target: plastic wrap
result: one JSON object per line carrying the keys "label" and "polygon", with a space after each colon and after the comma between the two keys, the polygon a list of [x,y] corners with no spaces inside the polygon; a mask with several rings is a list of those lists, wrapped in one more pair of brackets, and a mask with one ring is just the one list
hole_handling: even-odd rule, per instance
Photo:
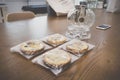
{"label": "plastic wrap", "polygon": [[[88,46],[88,50],[85,52],[81,54],[81,53],[77,54],[71,53],[73,54],[79,57],[80,57],[86,53],[91,50],[96,46],[94,45],[86,42],[84,43],[87,43]],[[64,50],[70,52],[66,49],[66,45],[76,42],[77,42],[81,41],[77,39],[74,39],[58,47]],[[83,40],[83,42],[84,42],[84,41]]]}
{"label": "plastic wrap", "polygon": [[[10,51],[13,53],[17,53],[21,55],[27,59],[30,59],[36,56],[37,55],[41,54],[46,51],[52,48],[52,47],[46,44],[40,40],[44,45],[46,47],[44,49],[36,54],[30,55],[24,54],[22,51],[21,53],[20,46],[22,43],[21,43],[10,48]],[[27,40],[26,42],[28,42]],[[29,41],[30,41],[30,40],[29,39]],[[23,41],[23,43],[24,43],[24,42]]]}
{"label": "plastic wrap", "polygon": [[[70,64],[77,60],[78,59],[80,59],[74,55],[69,53],[71,57],[71,63],[66,66],[62,67],[58,69],[54,69],[49,67],[45,65],[43,61],[43,56],[47,53],[43,53],[45,54],[40,55],[32,60],[33,63],[40,65],[46,68],[47,69],[48,69],[56,75],[57,75],[63,71],[64,71],[64,69],[68,67],[69,65],[70,67]],[[55,49],[57,49],[56,47]]]}
{"label": "plastic wrap", "polygon": [[[69,41],[69,40],[71,40],[66,37],[67,40],[63,43],[59,44],[52,44],[47,41],[47,39],[52,35],[49,35],[47,36],[41,40],[44,40],[42,41],[49,45],[53,47],[57,47]],[[54,35],[55,35],[55,34],[51,34]],[[64,34],[63,36],[65,37]],[[57,34],[59,33],[55,33]],[[61,35],[61,34],[60,33],[60,35]]]}

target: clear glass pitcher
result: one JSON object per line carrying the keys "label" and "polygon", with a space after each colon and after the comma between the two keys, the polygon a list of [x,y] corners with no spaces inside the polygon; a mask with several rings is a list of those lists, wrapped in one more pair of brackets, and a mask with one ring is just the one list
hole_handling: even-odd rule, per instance
{"label": "clear glass pitcher", "polygon": [[87,8],[87,2],[80,2],[80,5],[75,8],[76,9],[70,10],[70,11],[67,16],[68,24],[69,22],[68,28],[66,32],[66,36],[73,39],[73,38],[84,39],[89,39],[91,37],[90,28],[91,27],[93,26],[95,20],[95,16],[94,12],[90,9]]}

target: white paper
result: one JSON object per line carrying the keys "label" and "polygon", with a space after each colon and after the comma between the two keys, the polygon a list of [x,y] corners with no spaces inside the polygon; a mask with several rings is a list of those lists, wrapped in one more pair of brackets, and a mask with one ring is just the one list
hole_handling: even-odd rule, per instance
{"label": "white paper", "polygon": [[[81,41],[77,39],[74,39],[58,47],[60,48],[67,51],[66,46],[68,44],[69,44],[73,43],[77,41]],[[86,42],[89,47],[88,46],[88,51],[87,52],[91,50],[96,46],[92,44]],[[82,57],[80,56],[84,55],[84,53],[82,54],[73,54],[79,57]],[[85,53],[86,53],[86,52],[85,51]]]}
{"label": "white paper", "polygon": [[[51,44],[46,40],[50,37],[48,36],[54,35],[56,34],[50,34],[52,35],[49,35],[43,38],[42,41],[53,47],[56,47],[61,45],[64,44],[64,43],[58,45],[52,44]],[[68,39],[66,36],[67,39],[65,43],[67,42],[71,39]],[[59,33],[55,33],[57,34]],[[61,34],[60,33],[60,35],[61,35]],[[64,36],[64,35],[63,34],[63,36]]]}
{"label": "white paper", "polygon": [[[48,67],[44,64],[42,60],[44,55],[46,54],[43,54],[33,59],[32,62],[36,64],[40,65],[48,69],[56,75],[57,75],[63,71],[63,68],[57,69],[53,69]],[[70,54],[71,58],[71,63],[72,63],[78,59],[80,58],[78,57],[77,57],[72,54]]]}
{"label": "white paper", "polygon": [[[27,59],[30,59],[39,54],[41,54],[45,51],[52,48],[52,47],[44,43],[43,43],[45,46],[44,50],[43,50],[37,54],[33,55],[27,55],[22,52],[21,53],[20,46],[22,43],[21,43],[17,45],[12,47],[11,49],[10,47],[10,51],[13,53],[17,52],[18,53]],[[27,41],[26,40],[26,42],[27,42]]]}
{"label": "white paper", "polygon": [[48,3],[56,13],[57,15],[58,16],[67,14],[70,10],[74,8],[74,2],[71,0],[47,0]]}

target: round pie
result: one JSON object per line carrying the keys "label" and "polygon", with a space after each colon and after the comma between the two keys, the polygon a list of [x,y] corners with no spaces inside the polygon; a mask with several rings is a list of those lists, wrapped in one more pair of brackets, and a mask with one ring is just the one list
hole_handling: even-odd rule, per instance
{"label": "round pie", "polygon": [[51,44],[55,45],[59,45],[67,41],[67,38],[64,36],[59,34],[55,34],[50,36],[49,36],[47,40],[48,43]]}
{"label": "round pie", "polygon": [[41,41],[37,40],[30,40],[32,41],[25,42],[20,45],[20,50],[25,54],[26,54],[30,55],[35,54],[39,52],[44,49],[45,46],[44,45]]}
{"label": "round pie", "polygon": [[81,54],[87,51],[89,46],[88,45],[88,44],[82,41],[78,41],[80,42],[76,42],[66,45],[66,49],[70,52],[72,52],[74,54],[79,54],[80,53]]}
{"label": "round pie", "polygon": [[45,65],[51,68],[57,69],[62,67],[70,63],[71,61],[71,57],[68,52],[67,52],[63,50],[57,49],[56,49],[46,52],[43,58],[43,61]]}

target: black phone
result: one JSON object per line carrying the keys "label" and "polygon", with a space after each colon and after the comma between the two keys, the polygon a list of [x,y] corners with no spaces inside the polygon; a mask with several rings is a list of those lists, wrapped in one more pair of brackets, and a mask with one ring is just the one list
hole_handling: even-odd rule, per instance
{"label": "black phone", "polygon": [[105,30],[112,27],[110,26],[112,25],[105,24],[103,24],[95,27],[98,29],[100,29]]}

